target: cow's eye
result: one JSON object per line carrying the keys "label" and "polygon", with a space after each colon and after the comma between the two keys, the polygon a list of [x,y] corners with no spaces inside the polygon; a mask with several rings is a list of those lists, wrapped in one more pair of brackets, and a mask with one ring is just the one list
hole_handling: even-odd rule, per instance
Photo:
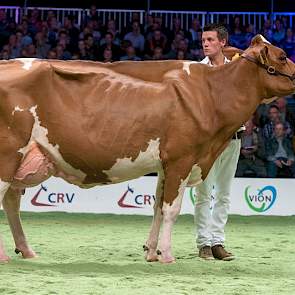
{"label": "cow's eye", "polygon": [[285,62],[287,59],[287,57],[285,56],[280,56],[279,60],[280,58],[280,62],[281,61]]}

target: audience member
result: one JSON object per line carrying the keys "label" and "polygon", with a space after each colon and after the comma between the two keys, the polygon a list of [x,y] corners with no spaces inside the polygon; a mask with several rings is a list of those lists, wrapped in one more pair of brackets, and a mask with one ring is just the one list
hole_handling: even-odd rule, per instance
{"label": "audience member", "polygon": [[156,60],[160,60],[164,59],[163,53],[163,49],[160,47],[156,47],[154,50],[153,54],[151,59]]}
{"label": "audience member", "polygon": [[19,37],[18,39],[16,34],[11,34],[13,35],[10,35],[8,43],[9,51],[9,58],[16,58],[20,57],[22,47],[21,43],[21,39]]}
{"label": "audience member", "polygon": [[104,37],[101,41],[100,46],[100,53],[99,60],[103,60],[102,55],[103,57],[104,50],[107,48],[111,50],[112,52],[112,58],[114,61],[119,59],[121,55],[121,51],[120,46],[116,45],[113,41],[114,41],[114,37],[112,33],[111,32],[107,32]]}
{"label": "audience member", "polygon": [[144,32],[143,30],[145,37],[149,34],[149,33],[153,31],[153,27],[154,19],[153,15],[149,14],[147,14],[145,15],[145,19]]}
{"label": "audience member", "polygon": [[235,16],[232,31],[229,37],[229,44],[234,47],[240,48],[241,49],[245,49],[247,46],[247,40],[245,35],[243,26],[241,24],[240,18]]}
{"label": "audience member", "polygon": [[50,50],[49,50],[47,55],[47,59],[57,59],[57,54],[56,50],[52,49]]}
{"label": "audience member", "polygon": [[245,48],[249,47],[251,43],[252,38],[256,35],[255,29],[254,25],[250,24],[249,23],[246,27],[245,40],[246,44],[245,42]]}
{"label": "audience member", "polygon": [[77,43],[78,45],[80,31],[76,25],[75,24],[75,17],[71,15],[67,15],[69,16],[65,16],[63,24],[63,29],[65,29],[69,37],[69,46],[71,49],[73,51],[77,49]]}
{"label": "audience member", "polygon": [[284,172],[284,176],[288,175],[295,176],[294,154],[292,146],[292,143],[290,139],[286,137],[285,132],[284,126],[281,122],[277,122],[274,127],[274,137],[267,139],[265,144],[266,148],[267,166],[267,176],[273,178],[278,176],[278,172]]}
{"label": "audience member", "polygon": [[251,118],[245,124],[246,130],[242,133],[241,140],[241,147],[240,156],[237,168],[236,175],[238,177],[249,176],[266,177],[266,169],[263,160],[264,156],[264,144],[262,143],[257,131],[258,131]]}
{"label": "audience member", "polygon": [[85,60],[89,59],[88,58],[88,54],[87,53],[85,44],[84,40],[79,40],[78,44],[78,48],[76,52],[75,53],[78,57],[78,59]]}
{"label": "audience member", "polygon": [[102,61],[106,63],[107,62],[113,62],[113,53],[111,48],[105,48],[103,54],[103,59]]}
{"label": "audience member", "polygon": [[277,105],[274,104],[269,107],[268,114],[269,123],[265,124],[262,133],[264,140],[267,140],[272,138],[273,136],[274,127],[276,123],[282,123],[284,127],[285,131],[285,136],[289,138],[292,138],[293,136],[293,131],[288,121],[283,121],[281,114]]}
{"label": "audience member", "polygon": [[264,22],[262,29],[261,28],[260,33],[270,42],[272,42],[273,34],[272,28],[271,25],[271,21],[270,19],[266,19]]}
{"label": "audience member", "polygon": [[156,47],[161,47],[163,52],[166,51],[167,40],[166,36],[162,33],[160,29],[155,29],[150,35],[150,39],[148,39],[146,40],[145,49],[145,53],[149,55],[152,55],[152,53]]}
{"label": "audience member", "polygon": [[121,61],[128,60],[139,61],[142,59],[136,55],[136,53],[135,49],[132,45],[126,48],[126,55],[124,55],[121,57],[120,58]]}
{"label": "audience member", "polygon": [[98,60],[99,58],[99,53],[98,46],[94,43],[94,39],[92,34],[90,33],[85,35],[84,40],[85,48],[87,59],[92,60]]}
{"label": "audience member", "polygon": [[37,32],[35,36],[36,52],[36,56],[41,59],[44,58],[46,58],[51,47],[50,46],[47,42],[47,38],[45,37],[44,33],[40,31],[41,32]]}
{"label": "audience member", "polygon": [[286,30],[286,34],[285,38],[282,43],[282,47],[285,51],[287,55],[288,56],[292,56],[295,52],[295,36],[291,28],[289,28]]}
{"label": "audience member", "polygon": [[84,20],[84,24],[86,25],[90,20],[94,20],[98,21],[99,19],[98,15],[97,6],[94,4],[93,3],[90,7],[89,12],[86,16]]}
{"label": "audience member", "polygon": [[[175,36],[175,37],[172,42],[171,45],[169,52],[166,55],[165,53],[165,58],[168,59],[176,59],[178,49],[179,49],[180,42],[184,40],[184,34],[182,32],[178,32]],[[182,44],[183,46],[183,43]]]}
{"label": "audience member", "polygon": [[0,9],[0,48],[7,42],[10,34],[8,30],[9,22],[8,17],[5,10],[4,9]]}
{"label": "audience member", "polygon": [[142,35],[140,31],[140,27],[138,21],[134,21],[132,24],[132,31],[128,33],[124,36],[124,40],[129,40],[132,44],[133,46],[136,50],[138,54],[142,55],[144,50],[145,43],[145,39],[143,35]]}
{"label": "audience member", "polygon": [[285,38],[285,30],[282,24],[280,19],[277,19],[274,24],[274,28],[272,36],[272,43],[277,46],[281,47],[282,45],[282,43]]}
{"label": "audience member", "polygon": [[111,32],[113,35],[113,43],[119,46],[120,46],[121,39],[120,37],[120,33],[117,29],[116,27],[116,23],[115,20],[111,19],[109,19],[107,23],[106,32]]}

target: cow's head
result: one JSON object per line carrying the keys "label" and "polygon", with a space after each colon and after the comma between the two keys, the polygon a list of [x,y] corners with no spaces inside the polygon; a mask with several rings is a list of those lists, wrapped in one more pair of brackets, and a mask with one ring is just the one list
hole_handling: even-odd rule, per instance
{"label": "cow's head", "polygon": [[291,60],[287,58],[286,53],[280,48],[274,46],[269,42],[261,35],[257,35],[252,39],[250,47],[240,56],[246,58],[249,62],[253,62],[261,68],[259,72],[259,77],[256,78],[263,84],[265,102],[270,102],[274,96],[283,96],[295,93],[295,64]]}

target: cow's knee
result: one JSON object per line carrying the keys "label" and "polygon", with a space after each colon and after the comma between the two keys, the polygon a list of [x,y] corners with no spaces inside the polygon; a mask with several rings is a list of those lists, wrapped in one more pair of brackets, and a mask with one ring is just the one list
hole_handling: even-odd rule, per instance
{"label": "cow's knee", "polygon": [[181,206],[174,206],[167,204],[165,207],[164,205],[162,210],[163,216],[163,220],[166,221],[172,221],[174,223],[176,220],[178,215],[179,215],[181,208]]}
{"label": "cow's knee", "polygon": [[8,214],[13,213],[19,213],[20,205],[20,192],[12,189],[10,188],[6,193],[2,202],[4,211]]}

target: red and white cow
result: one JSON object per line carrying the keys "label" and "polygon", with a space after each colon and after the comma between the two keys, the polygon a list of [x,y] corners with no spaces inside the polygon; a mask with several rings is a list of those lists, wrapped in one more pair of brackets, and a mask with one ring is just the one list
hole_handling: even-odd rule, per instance
{"label": "red and white cow", "polygon": [[[97,185],[121,182],[152,172],[158,172],[159,176],[153,222],[146,246],[146,259],[150,261],[173,262],[174,258],[171,252],[171,237],[172,227],[180,210],[183,192],[186,186],[195,185],[205,178],[214,161],[225,147],[236,130],[250,117],[262,100],[294,93],[295,89],[294,78],[295,66],[286,56],[283,50],[270,44],[261,36],[257,35],[242,56],[231,63],[218,67],[211,67],[190,61],[162,61],[102,63],[82,61],[62,61],[23,59],[0,62],[0,200],[7,215],[17,250],[21,252],[24,258],[34,257],[35,253],[28,245],[20,222],[19,211],[21,190],[29,186],[36,185],[52,175],[61,177],[71,183],[86,188]],[[0,261],[9,261],[3,245],[0,241]],[[158,239],[161,222],[164,229],[158,245]]]}

